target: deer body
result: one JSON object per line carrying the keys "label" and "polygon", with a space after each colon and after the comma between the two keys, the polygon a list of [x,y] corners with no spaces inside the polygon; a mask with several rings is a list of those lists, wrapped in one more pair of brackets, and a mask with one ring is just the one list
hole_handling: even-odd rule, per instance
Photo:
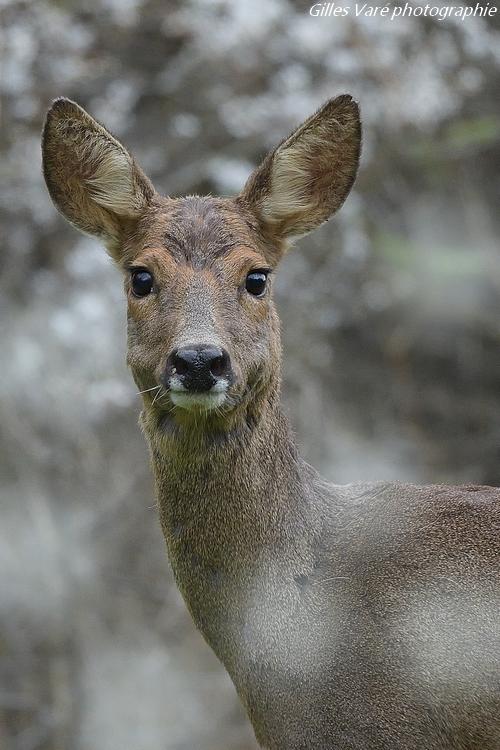
{"label": "deer body", "polygon": [[[493,488],[418,487],[395,484],[331,486],[300,460],[284,424],[277,441],[269,443],[266,421],[221,445],[165,445],[146,429],[152,450],[161,521],[176,579],[196,624],[228,670],[253,723],[261,746],[275,750],[322,748],[432,750],[471,748],[490,750],[499,747],[500,729],[499,699],[498,514],[491,515],[499,493]],[[482,553],[471,560],[471,538],[483,545]],[[274,425],[284,418],[280,413],[272,415]]]}
{"label": "deer body", "polygon": [[330,485],[300,458],[280,403],[280,349],[278,320],[269,292],[271,276],[290,239],[312,229],[339,207],[354,180],[359,150],[358,108],[348,96],[329,102],[268,157],[236,199],[161,199],[121,144],[74,103],[59,99],[50,110],[44,134],[44,168],[48,187],[58,208],[79,228],[101,237],[124,271],[129,302],[129,364],[143,395],[142,426],[150,447],[162,527],[177,583],[197,626],[226,667],[247,710],[261,746],[273,750],[498,750],[500,746],[500,651],[499,490],[485,487],[419,487],[395,483]]}

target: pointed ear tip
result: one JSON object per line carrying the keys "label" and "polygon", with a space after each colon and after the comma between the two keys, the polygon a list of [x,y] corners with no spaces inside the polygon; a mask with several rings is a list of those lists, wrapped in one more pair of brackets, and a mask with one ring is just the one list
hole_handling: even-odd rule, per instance
{"label": "pointed ear tip", "polygon": [[65,97],[59,97],[53,100],[47,111],[42,130],[42,149],[44,152],[48,143],[50,143],[50,139],[54,132],[54,127],[57,127],[57,123],[69,117],[83,119],[86,114],[82,107],[72,100]]}
{"label": "pointed ear tip", "polygon": [[360,111],[358,102],[353,98],[351,94],[346,93],[337,96],[329,100],[328,104],[336,111],[342,110],[346,110],[359,117]]}
{"label": "pointed ear tip", "polygon": [[47,112],[46,119],[46,125],[52,118],[59,118],[73,114],[79,113],[80,115],[84,110],[77,103],[70,99],[65,97],[59,97],[53,100]]}

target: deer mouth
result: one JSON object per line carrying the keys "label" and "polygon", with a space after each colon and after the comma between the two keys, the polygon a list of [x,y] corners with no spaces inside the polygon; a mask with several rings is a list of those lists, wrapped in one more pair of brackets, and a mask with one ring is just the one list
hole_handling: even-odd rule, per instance
{"label": "deer mouth", "polygon": [[187,389],[177,378],[173,377],[170,382],[169,395],[171,401],[174,406],[187,411],[197,411],[210,412],[221,408],[228,400],[228,390],[229,384],[228,380],[222,378],[217,380],[215,384],[208,390],[204,391],[199,391]]}

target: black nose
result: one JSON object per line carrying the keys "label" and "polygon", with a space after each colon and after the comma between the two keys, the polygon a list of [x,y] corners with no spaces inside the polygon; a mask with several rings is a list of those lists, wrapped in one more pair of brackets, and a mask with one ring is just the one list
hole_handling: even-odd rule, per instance
{"label": "black nose", "polygon": [[200,344],[202,345],[190,345],[174,350],[168,359],[166,372],[167,380],[177,377],[182,385],[188,390],[198,392],[209,391],[219,378],[229,379],[231,371],[229,354],[223,349],[210,345]]}

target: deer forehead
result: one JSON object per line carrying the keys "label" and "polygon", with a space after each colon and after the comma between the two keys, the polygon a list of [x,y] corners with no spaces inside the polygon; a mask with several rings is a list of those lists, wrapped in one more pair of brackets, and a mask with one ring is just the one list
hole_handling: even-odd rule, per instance
{"label": "deer forehead", "polygon": [[231,277],[239,275],[247,269],[267,266],[263,241],[252,221],[233,200],[201,197],[188,197],[176,199],[161,199],[145,213],[126,245],[125,264],[151,264],[166,274],[180,276],[207,269],[217,272],[223,270],[225,276]]}

